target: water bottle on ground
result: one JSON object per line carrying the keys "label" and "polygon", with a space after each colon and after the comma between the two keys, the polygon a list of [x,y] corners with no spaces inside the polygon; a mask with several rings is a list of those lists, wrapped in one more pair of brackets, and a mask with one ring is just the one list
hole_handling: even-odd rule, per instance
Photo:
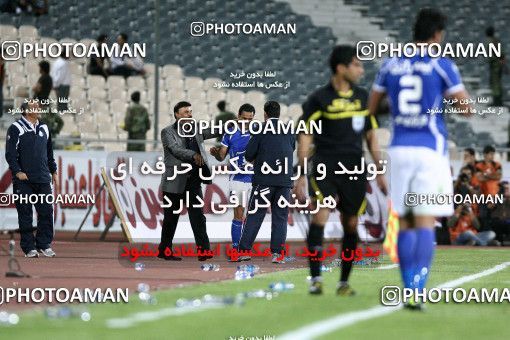
{"label": "water bottle on ground", "polygon": [[288,283],[284,281],[279,281],[281,282],[271,283],[268,288],[275,292],[283,292],[292,290],[296,286],[292,283]]}
{"label": "water bottle on ground", "polygon": [[332,272],[332,268],[329,266],[325,265],[321,265],[321,272]]}
{"label": "water bottle on ground", "polygon": [[260,272],[260,267],[256,265],[250,264],[245,264],[237,267],[237,270],[246,271],[250,272],[254,274],[256,274]]}
{"label": "water bottle on ground", "polygon": [[176,307],[181,308],[188,308],[192,309],[197,308],[201,308],[215,306],[219,306],[240,305],[244,303],[244,297],[234,297],[228,296],[226,297],[207,294],[200,298],[187,299],[181,298],[176,301]]}
{"label": "water bottle on ground", "polygon": [[253,272],[250,272],[246,270],[237,270],[235,274],[235,280],[244,280],[253,278],[254,274]]}
{"label": "water bottle on ground", "polygon": [[245,298],[261,298],[265,299],[270,300],[274,297],[276,297],[278,293],[260,289],[256,290],[242,293],[237,294]]}
{"label": "water bottle on ground", "polygon": [[0,326],[10,326],[15,325],[19,323],[19,317],[17,314],[13,313],[9,313],[6,311],[0,311]]}
{"label": "water bottle on ground", "polygon": [[220,269],[220,265],[216,264],[204,264],[200,266],[203,271],[219,271]]}
{"label": "water bottle on ground", "polygon": [[142,293],[148,293],[150,290],[150,286],[148,284],[144,283],[139,283],[137,286],[137,292]]}

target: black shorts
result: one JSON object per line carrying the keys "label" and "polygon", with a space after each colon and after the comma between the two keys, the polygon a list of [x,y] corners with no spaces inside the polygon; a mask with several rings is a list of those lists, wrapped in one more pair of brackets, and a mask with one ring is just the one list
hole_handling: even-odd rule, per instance
{"label": "black shorts", "polygon": [[347,174],[343,175],[338,174],[334,174],[334,170],[330,171],[329,167],[325,178],[321,180],[317,180],[317,177],[323,177],[315,171],[312,174],[308,176],[308,183],[309,193],[311,198],[320,202],[327,196],[331,196],[338,199],[337,209],[342,213],[352,216],[357,216],[361,215],[365,212],[366,204],[367,183],[366,174],[357,175],[357,179],[350,179],[351,176]]}

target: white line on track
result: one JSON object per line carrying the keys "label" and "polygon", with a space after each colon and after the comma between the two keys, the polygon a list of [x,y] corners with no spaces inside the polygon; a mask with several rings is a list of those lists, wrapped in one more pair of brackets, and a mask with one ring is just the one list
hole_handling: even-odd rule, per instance
{"label": "white line on track", "polygon": [[390,264],[388,265],[384,265],[374,268],[380,270],[385,270],[390,269],[397,268],[400,266],[397,264]]}
{"label": "white line on track", "polygon": [[[391,307],[378,305],[368,309],[355,312],[341,314],[322,321],[316,322],[276,337],[279,340],[309,340],[347,326],[370,319],[383,316],[397,311],[401,309],[402,305]],[[461,277],[457,279],[440,284],[436,288],[451,288],[456,287],[468,282],[473,281],[486,276],[491,275],[504,269],[510,265],[510,262],[505,262],[478,273]]]}
{"label": "white line on track", "polygon": [[140,312],[131,315],[124,318],[116,318],[107,320],[106,324],[108,328],[127,328],[135,326],[140,323],[146,322],[150,322],[162,319],[169,316],[175,316],[187,314],[217,308],[221,308],[225,306],[219,305],[209,305],[211,306],[191,307],[181,307],[179,308],[175,307],[162,309],[154,311]]}

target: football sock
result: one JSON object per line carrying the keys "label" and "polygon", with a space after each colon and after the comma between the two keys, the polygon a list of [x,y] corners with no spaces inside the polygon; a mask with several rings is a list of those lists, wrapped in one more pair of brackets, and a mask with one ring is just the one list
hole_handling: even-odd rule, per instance
{"label": "football sock", "polygon": [[237,248],[238,247],[241,236],[242,226],[242,221],[234,220],[232,220],[231,230],[232,244],[233,248]]}
{"label": "football sock", "polygon": [[322,246],[323,242],[324,226],[312,223],[310,225],[310,229],[308,234],[307,241],[308,250],[313,253],[317,250],[317,258],[309,257],[310,271],[312,278],[319,277],[321,274],[321,263],[318,258],[322,257]]}
{"label": "football sock", "polygon": [[[357,246],[358,238],[357,232],[352,233],[345,233],[343,238],[342,245],[342,252],[347,251],[355,252]],[[346,283],[348,280],[352,267],[354,259],[351,261],[341,261],[341,274],[340,281]]]}
{"label": "football sock", "polygon": [[414,272],[414,278],[415,288],[417,288],[421,291],[425,287],[428,277],[434,253],[434,245],[435,235],[434,230],[427,228],[418,228],[416,232],[416,244],[414,258],[415,271]]}
{"label": "football sock", "polygon": [[400,268],[402,279],[404,284],[404,288],[414,288],[413,283],[414,276],[415,272],[415,252],[417,241],[417,233],[413,230],[401,230],[398,235],[397,248],[398,256],[400,264]]}

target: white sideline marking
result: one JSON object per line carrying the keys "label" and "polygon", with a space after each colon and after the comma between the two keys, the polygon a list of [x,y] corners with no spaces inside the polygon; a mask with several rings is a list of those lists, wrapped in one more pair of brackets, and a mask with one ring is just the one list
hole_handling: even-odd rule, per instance
{"label": "white sideline marking", "polygon": [[383,270],[397,268],[399,267],[399,264],[388,264],[390,265],[386,265],[380,266],[374,269]]}
{"label": "white sideline marking", "polygon": [[166,308],[154,311],[141,312],[133,314],[124,318],[116,318],[107,320],[106,324],[108,328],[127,328],[135,326],[139,323],[155,321],[169,316],[174,316],[187,314],[217,308],[221,308],[225,306],[219,305],[210,305],[212,306],[190,307],[184,307],[176,308],[178,307]]}
{"label": "white sideline marking", "polygon": [[[338,329],[366,320],[386,315],[397,311],[401,309],[402,305],[392,307],[384,306],[375,306],[369,309],[337,315],[328,319],[310,324],[290,332],[285,333],[277,337],[278,340],[308,340],[331,332]],[[454,280],[446,282],[437,286],[437,288],[452,288],[477,279],[493,274],[510,266],[510,262],[505,262],[484,271],[470,275],[464,276]]]}

